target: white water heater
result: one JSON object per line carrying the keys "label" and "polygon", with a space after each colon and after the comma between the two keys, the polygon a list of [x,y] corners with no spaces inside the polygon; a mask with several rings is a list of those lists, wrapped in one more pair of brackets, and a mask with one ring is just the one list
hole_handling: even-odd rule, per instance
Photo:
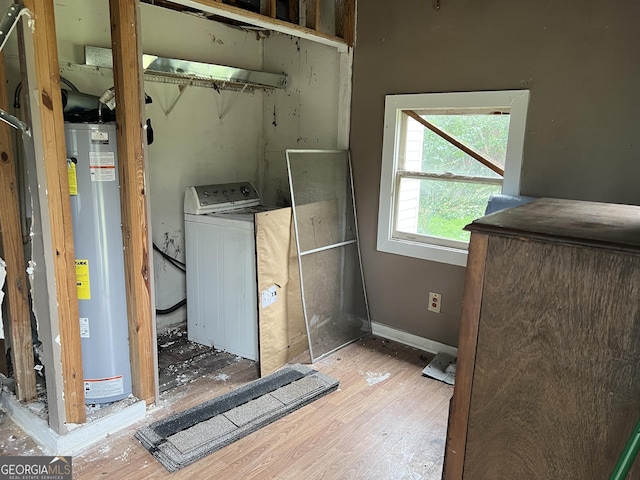
{"label": "white water heater", "polygon": [[131,394],[131,380],[128,335],[128,328],[121,219],[119,177],[117,163],[116,129],[114,124],[95,124],[65,123],[65,131],[75,255],[79,313],[86,404],[107,403],[125,398]]}

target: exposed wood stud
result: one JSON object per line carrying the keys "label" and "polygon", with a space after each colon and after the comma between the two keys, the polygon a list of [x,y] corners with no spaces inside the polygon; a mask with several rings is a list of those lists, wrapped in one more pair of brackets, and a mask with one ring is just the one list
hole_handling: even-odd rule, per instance
{"label": "exposed wood stud", "polygon": [[260,14],[266,16],[270,16],[271,0],[260,0],[260,4],[259,11]]}
{"label": "exposed wood stud", "polygon": [[46,210],[49,216],[51,231],[52,250],[57,253],[53,259],[59,326],[65,412],[67,423],[85,423],[86,411],[84,403],[84,388],[75,266],[73,234],[67,170],[63,112],[59,75],[59,67],[55,23],[54,0],[24,0],[24,6],[30,10],[35,26],[33,35],[36,85],[38,96],[36,106],[41,127],[41,138],[43,158],[36,161],[43,161],[45,166],[48,204]]}
{"label": "exposed wood stud", "polygon": [[143,111],[144,107],[143,81],[141,60],[139,0],[109,0],[116,99],[116,111],[119,170],[121,182],[121,200],[125,265],[125,277],[129,323],[129,340],[133,395],[150,403],[155,401],[156,390],[155,351],[155,335],[150,286],[150,276],[147,205],[145,182],[144,131]]}
{"label": "exposed wood stud", "polygon": [[354,45],[355,37],[355,0],[337,0],[335,14],[336,36],[344,39],[348,46],[352,47]]}
{"label": "exposed wood stud", "polygon": [[314,30],[319,31],[320,29],[320,16],[321,18],[320,12],[321,4],[321,0],[314,0],[315,5],[315,9],[314,24],[313,26]]}
{"label": "exposed wood stud", "polygon": [[[250,11],[231,5],[220,3],[214,0],[171,0],[171,3],[199,10],[209,14],[218,15],[245,23],[247,23],[281,32],[285,34],[307,39],[320,43],[333,46],[340,51],[347,51],[347,44],[342,38],[306,27],[315,23],[307,12],[306,26],[297,25],[293,23]],[[299,13],[299,17],[303,17],[301,5]],[[308,0],[305,4],[310,5],[313,0]]]}
{"label": "exposed wood stud", "polygon": [[[0,235],[2,240],[3,258],[6,263],[6,284],[9,318],[9,328],[16,397],[19,401],[28,402],[37,398],[32,343],[32,336],[28,295],[28,286],[25,271],[17,182],[11,134],[12,128],[4,122],[0,122]],[[4,54],[0,51],[0,108],[8,112],[8,106]],[[4,355],[4,350],[0,354]]]}
{"label": "exposed wood stud", "polygon": [[275,0],[270,0],[269,16],[272,18],[276,18],[277,10],[277,1]]}
{"label": "exposed wood stud", "polygon": [[299,5],[298,0],[289,0],[288,3],[288,16],[289,22],[296,24],[298,23],[298,7]]}
{"label": "exposed wood stud", "polygon": [[346,0],[346,6],[347,6],[345,14],[344,23],[343,37],[344,39],[350,47],[353,47],[355,43],[356,19],[356,0]]}

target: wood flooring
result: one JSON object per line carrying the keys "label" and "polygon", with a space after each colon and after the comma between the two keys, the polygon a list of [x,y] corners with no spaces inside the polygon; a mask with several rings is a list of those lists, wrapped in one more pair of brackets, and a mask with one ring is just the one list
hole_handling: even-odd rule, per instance
{"label": "wood flooring", "polygon": [[[421,375],[421,371],[434,356],[416,349],[376,337],[369,337],[345,347],[311,366],[341,381],[338,390],[173,474],[168,473],[133,436],[136,429],[143,425],[198,404],[258,377],[256,363],[240,360],[210,375],[204,375],[162,393],[158,404],[150,408],[144,421],[107,438],[73,458],[73,480],[116,478],[120,480],[168,478],[177,480],[214,479],[224,480],[273,479],[311,480],[366,479],[395,480],[408,479],[441,480],[449,404],[453,387]],[[31,446],[26,442],[24,454],[39,455]],[[21,454],[3,451],[0,445],[0,455]],[[0,426],[0,435],[5,427]]]}

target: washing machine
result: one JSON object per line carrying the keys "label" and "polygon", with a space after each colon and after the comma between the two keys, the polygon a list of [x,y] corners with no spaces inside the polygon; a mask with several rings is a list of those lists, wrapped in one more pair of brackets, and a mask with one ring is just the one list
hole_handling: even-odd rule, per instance
{"label": "washing machine", "polygon": [[256,270],[255,228],[255,213],[271,209],[260,204],[260,197],[251,182],[239,182],[188,187],[185,193],[184,205],[187,303],[187,331],[189,340],[252,360],[258,360],[258,300]]}

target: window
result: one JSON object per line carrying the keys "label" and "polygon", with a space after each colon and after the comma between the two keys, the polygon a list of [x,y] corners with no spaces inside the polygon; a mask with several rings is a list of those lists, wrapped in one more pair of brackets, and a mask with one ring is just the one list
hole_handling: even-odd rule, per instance
{"label": "window", "polygon": [[409,95],[390,95],[386,97],[378,231],[378,250],[393,253],[463,266],[466,262],[469,234],[462,229],[474,219],[483,215],[490,195],[496,193],[518,195],[526,115],[529,91],[468,92]]}

